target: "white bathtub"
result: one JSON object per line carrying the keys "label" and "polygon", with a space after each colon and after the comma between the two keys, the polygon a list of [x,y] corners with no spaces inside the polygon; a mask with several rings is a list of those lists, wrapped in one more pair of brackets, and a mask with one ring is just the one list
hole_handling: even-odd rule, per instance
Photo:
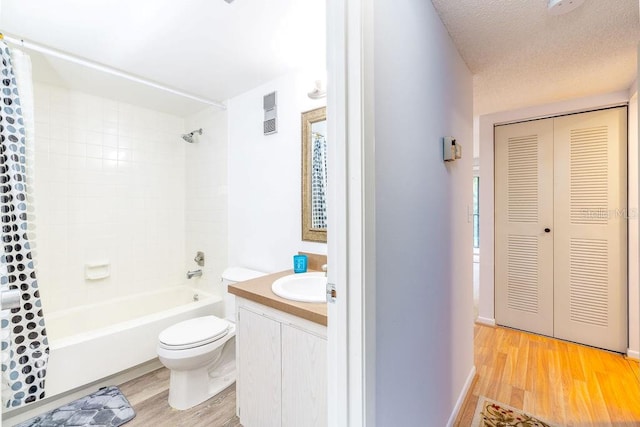
{"label": "white bathtub", "polygon": [[[45,384],[45,393],[48,398],[63,392],[69,391],[141,364],[157,357],[156,348],[158,334],[165,328],[180,321],[195,317],[214,314],[222,318],[223,304],[221,298],[184,286],[70,309],[48,315],[45,310],[46,327],[50,346],[50,355]],[[194,302],[194,294],[198,294],[199,300]]]}

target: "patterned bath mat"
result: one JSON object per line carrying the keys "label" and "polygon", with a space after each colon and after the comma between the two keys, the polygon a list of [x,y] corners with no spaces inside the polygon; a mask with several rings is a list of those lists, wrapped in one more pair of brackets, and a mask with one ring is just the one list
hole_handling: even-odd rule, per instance
{"label": "patterned bath mat", "polygon": [[86,426],[117,427],[129,421],[135,417],[135,411],[117,386],[111,386],[100,389],[96,392],[41,415],[35,417],[16,425],[15,427],[67,427]]}
{"label": "patterned bath mat", "polygon": [[555,425],[539,419],[507,405],[494,401],[483,396],[480,396],[471,426],[474,427],[559,427]]}

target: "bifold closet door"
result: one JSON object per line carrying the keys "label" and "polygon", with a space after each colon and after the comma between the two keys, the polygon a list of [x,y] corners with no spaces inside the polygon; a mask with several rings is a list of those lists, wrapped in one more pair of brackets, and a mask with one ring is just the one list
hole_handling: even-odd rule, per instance
{"label": "bifold closet door", "polygon": [[627,129],[627,109],[617,108],[554,118],[555,199],[554,230],[554,337],[620,352],[626,352],[627,346],[627,175],[626,137]]}
{"label": "bifold closet door", "polygon": [[553,271],[554,253],[552,231],[554,193],[553,182],[553,120],[547,119],[495,127],[495,273],[496,323],[549,336],[553,336]]}

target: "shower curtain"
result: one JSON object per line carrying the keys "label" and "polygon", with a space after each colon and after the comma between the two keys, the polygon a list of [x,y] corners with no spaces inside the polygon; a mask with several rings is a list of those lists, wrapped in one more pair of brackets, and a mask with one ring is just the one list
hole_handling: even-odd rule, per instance
{"label": "shower curtain", "polygon": [[326,205],[327,177],[326,154],[327,145],[325,137],[319,133],[314,133],[312,152],[312,229],[327,229],[326,218],[327,220]]}
{"label": "shower curtain", "polygon": [[[0,253],[0,288],[19,289],[21,296],[21,308],[2,311],[0,318],[0,333],[3,405],[9,409],[44,398],[44,384],[49,348],[35,270],[31,243],[29,237],[28,212],[30,205],[28,188],[31,181],[27,173],[27,159],[33,147],[26,141],[33,136],[33,119],[30,62],[28,56],[17,52],[14,57],[4,41],[0,40],[0,202],[1,234],[3,249]],[[13,68],[12,59],[19,65]]]}

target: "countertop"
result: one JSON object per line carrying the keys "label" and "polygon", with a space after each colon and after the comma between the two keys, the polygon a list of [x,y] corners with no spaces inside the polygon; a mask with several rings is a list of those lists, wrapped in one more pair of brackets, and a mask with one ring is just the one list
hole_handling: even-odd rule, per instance
{"label": "countertop", "polygon": [[236,283],[228,286],[228,292],[235,295],[270,307],[311,321],[326,326],[327,324],[327,310],[326,303],[310,303],[293,301],[279,297],[271,291],[271,286],[274,281],[279,278],[287,275],[294,274],[293,269],[271,274],[246,281]]}

